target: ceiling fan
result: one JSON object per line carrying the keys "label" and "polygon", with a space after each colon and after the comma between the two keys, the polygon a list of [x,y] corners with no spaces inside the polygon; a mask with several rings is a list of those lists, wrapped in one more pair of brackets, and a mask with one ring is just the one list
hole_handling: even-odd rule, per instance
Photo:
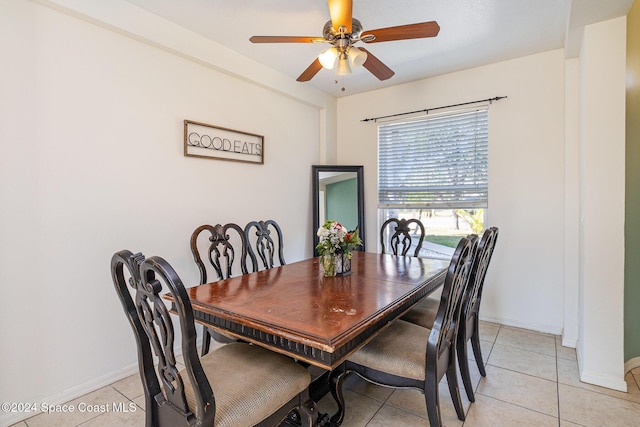
{"label": "ceiling fan", "polygon": [[328,43],[333,46],[324,52],[298,77],[297,81],[303,82],[311,80],[322,68],[333,69],[337,63],[336,75],[346,75],[351,73],[350,63],[355,66],[362,65],[380,80],[386,80],[393,76],[394,72],[368,50],[354,46],[357,42],[372,43],[400,40],[434,37],[439,33],[440,28],[436,21],[425,22],[364,31],[360,22],[352,16],[353,0],[328,0],[329,9],[331,20],[326,23],[323,30],[323,37],[281,36],[254,36],[249,39],[253,43]]}

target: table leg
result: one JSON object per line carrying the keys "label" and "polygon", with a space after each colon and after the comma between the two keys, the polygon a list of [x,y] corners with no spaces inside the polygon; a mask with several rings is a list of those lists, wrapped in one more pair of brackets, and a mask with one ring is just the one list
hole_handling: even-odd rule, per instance
{"label": "table leg", "polygon": [[[325,370],[312,380],[309,388],[310,398],[316,402],[320,401],[330,390],[330,379],[331,371],[327,371]],[[313,378],[313,372],[312,375]]]}
{"label": "table leg", "polygon": [[338,406],[337,412],[331,417],[330,421],[330,425],[336,427],[341,425],[344,419],[345,409],[345,404],[342,389],[343,382],[346,377],[349,373],[341,369],[337,369],[331,373],[330,378],[331,386],[331,390],[332,395]]}

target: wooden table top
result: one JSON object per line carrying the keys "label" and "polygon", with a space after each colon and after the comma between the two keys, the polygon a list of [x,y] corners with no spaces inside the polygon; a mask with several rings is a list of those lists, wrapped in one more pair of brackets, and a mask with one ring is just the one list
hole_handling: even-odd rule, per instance
{"label": "wooden table top", "polygon": [[187,289],[193,307],[196,320],[220,331],[269,348],[327,369],[332,369],[389,323],[443,283],[449,261],[355,252],[352,259],[352,274],[344,277],[323,277],[319,257],[275,268],[194,287]]}

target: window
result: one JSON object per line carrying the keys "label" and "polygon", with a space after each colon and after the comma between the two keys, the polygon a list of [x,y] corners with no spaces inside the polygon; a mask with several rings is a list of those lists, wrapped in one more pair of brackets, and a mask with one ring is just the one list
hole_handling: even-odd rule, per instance
{"label": "window", "polygon": [[[488,115],[486,107],[469,111],[448,113],[417,120],[380,125],[378,131],[378,204],[381,222],[390,217],[407,218],[417,218],[423,222],[428,235],[425,247],[441,250],[444,256],[452,253],[460,237],[472,232],[481,233],[484,225],[484,211],[488,203]],[[426,249],[424,255],[435,255]]]}

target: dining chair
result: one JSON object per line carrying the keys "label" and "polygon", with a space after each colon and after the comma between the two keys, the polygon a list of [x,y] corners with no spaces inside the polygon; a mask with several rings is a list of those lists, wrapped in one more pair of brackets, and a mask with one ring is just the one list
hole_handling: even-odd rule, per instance
{"label": "dining chair", "polygon": [[[425,229],[420,220],[414,218],[408,219],[388,218],[382,225],[380,229],[380,241],[383,254],[388,253],[388,249],[395,255],[406,255],[412,247],[414,243],[414,236],[417,235],[418,239],[413,255],[417,257],[422,247],[425,236]],[[410,226],[415,223],[415,231],[412,232]]]}
{"label": "dining chair", "polygon": [[244,230],[248,256],[252,268],[251,272],[272,268],[276,266],[286,264],[283,252],[283,236],[280,226],[273,220],[268,220],[264,221],[251,221],[246,225]]}
{"label": "dining chair", "polygon": [[[486,376],[486,372],[481,351],[479,328],[479,311],[483,287],[486,274],[497,240],[499,228],[491,227],[484,231],[483,235],[479,242],[473,261],[468,284],[463,297],[458,332],[456,338],[457,358],[465,390],[469,401],[474,402],[475,400],[469,366],[467,341],[471,341],[473,354],[479,371],[482,376]],[[401,318],[404,320],[429,328],[435,320],[437,311],[431,298],[426,298]]]}
{"label": "dining chair", "polygon": [[[225,427],[276,426],[288,416],[300,420],[303,426],[310,427],[314,424],[317,412],[315,405],[308,397],[310,375],[306,369],[289,358],[256,345],[238,342],[226,344],[199,359],[197,352],[194,318],[189,297],[182,282],[172,267],[161,257],[145,258],[141,253],[133,254],[127,249],[114,254],[111,261],[112,279],[126,315],[133,330],[137,342],[139,369],[145,396],[146,427],[212,426]],[[185,368],[179,370],[176,361],[176,350],[182,353]],[[170,311],[167,306],[167,294],[172,298]],[[177,314],[178,327],[174,328],[173,314]],[[177,348],[176,342],[181,342],[181,347]],[[161,296],[163,289],[169,292]]]}
{"label": "dining chair", "polygon": [[352,372],[373,383],[398,388],[417,388],[424,394],[429,421],[432,427],[441,427],[438,386],[442,378],[446,375],[449,389],[457,415],[460,420],[465,419],[457,381],[454,338],[458,324],[461,299],[469,275],[470,265],[469,261],[473,251],[473,243],[465,237],[459,242],[451,260],[445,279],[437,315],[433,327],[429,329],[400,319],[391,322],[387,328],[367,344],[356,351],[346,360],[332,377],[332,393],[340,408],[331,421],[340,423],[344,414],[344,398],[342,392],[342,386],[347,375]]}
{"label": "dining chair", "polygon": [[[238,274],[244,274],[248,273],[246,264],[247,252],[244,230],[238,225],[233,223],[223,225],[217,224],[213,226],[206,224],[195,229],[190,238],[190,249],[200,274],[200,284],[226,279]],[[203,327],[201,352],[203,356],[209,352],[212,337],[221,344],[235,341],[235,339],[222,334],[210,328]]]}

